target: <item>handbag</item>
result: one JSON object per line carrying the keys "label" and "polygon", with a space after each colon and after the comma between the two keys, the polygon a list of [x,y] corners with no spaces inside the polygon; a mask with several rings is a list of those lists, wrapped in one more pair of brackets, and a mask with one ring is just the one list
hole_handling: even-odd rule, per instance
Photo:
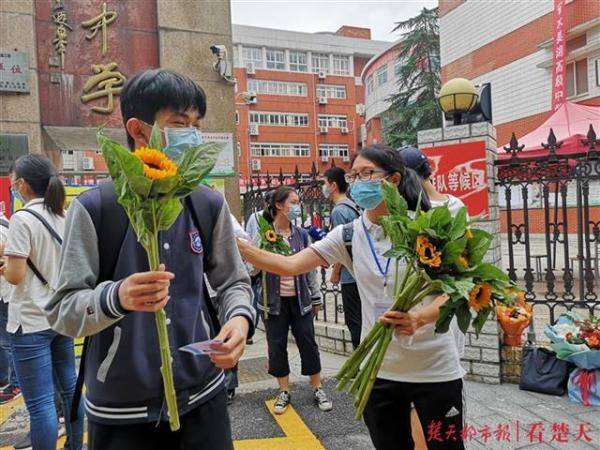
{"label": "handbag", "polygon": [[563,396],[567,391],[567,385],[569,377],[569,366],[568,362],[558,359],[553,351],[544,348],[527,345],[523,347],[521,374],[519,386],[520,389],[535,392]]}

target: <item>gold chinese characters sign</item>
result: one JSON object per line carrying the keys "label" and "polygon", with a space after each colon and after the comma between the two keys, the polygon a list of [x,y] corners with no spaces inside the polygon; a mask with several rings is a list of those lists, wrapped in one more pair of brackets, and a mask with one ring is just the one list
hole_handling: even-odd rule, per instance
{"label": "gold chinese characters sign", "polygon": [[114,61],[107,64],[95,64],[91,66],[93,74],[86,82],[83,87],[83,94],[80,100],[85,103],[101,98],[106,97],[107,103],[105,107],[93,106],[92,111],[102,114],[109,114],[113,112],[114,108],[114,96],[120,94],[124,83],[126,81],[126,77],[116,70],[117,65]]}
{"label": "gold chinese characters sign", "polygon": [[99,30],[101,30],[102,36],[102,54],[105,55],[108,49],[107,36],[107,26],[114,22],[118,16],[117,12],[113,11],[108,11],[106,3],[103,2],[102,11],[98,16],[81,23],[82,27],[91,30],[90,34],[86,35],[86,39],[91,40],[95,37]]}
{"label": "gold chinese characters sign", "polygon": [[67,21],[67,14],[61,2],[57,2],[52,18],[56,26],[55,36],[52,43],[56,52],[60,58],[61,64],[61,69],[64,69],[64,64],[67,42],[67,32],[73,30]]}

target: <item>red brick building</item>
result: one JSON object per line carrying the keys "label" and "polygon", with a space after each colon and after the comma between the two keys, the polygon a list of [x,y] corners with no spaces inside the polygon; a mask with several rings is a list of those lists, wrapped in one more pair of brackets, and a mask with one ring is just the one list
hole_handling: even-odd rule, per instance
{"label": "red brick building", "polygon": [[314,163],[320,173],[334,161],[336,165],[347,167],[353,154],[361,145],[364,120],[364,89],[360,75],[367,61],[390,43],[370,40],[370,29],[343,26],[335,33],[304,33],[234,25],[233,30],[234,56],[234,74],[237,80],[236,103],[237,134],[240,174],[242,178],[280,173],[293,174],[296,168],[302,173],[309,173]]}

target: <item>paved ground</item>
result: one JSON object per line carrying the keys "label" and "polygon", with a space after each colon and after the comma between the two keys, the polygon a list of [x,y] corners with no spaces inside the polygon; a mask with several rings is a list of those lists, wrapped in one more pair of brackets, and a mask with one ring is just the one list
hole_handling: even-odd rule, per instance
{"label": "paved ground", "polygon": [[[288,348],[292,373],[292,408],[282,416],[274,416],[269,410],[269,401],[276,393],[276,382],[266,374],[266,348],[263,335],[258,334],[254,345],[249,346],[240,368],[240,388],[230,411],[236,450],[373,450],[364,424],[354,420],[351,399],[346,395],[335,391],[332,377],[344,357],[322,353],[323,373],[326,378],[325,386],[334,401],[334,411],[327,413],[320,412],[313,403],[312,393],[300,371],[298,351],[293,345]],[[588,408],[572,403],[568,399],[520,391],[515,385],[493,386],[466,382],[467,425],[474,435],[467,441],[467,448],[475,450],[548,449],[575,449],[579,450],[600,449],[600,408]],[[21,401],[0,407],[0,450],[12,450],[12,445],[28,428],[27,416]],[[578,436],[583,430],[591,442],[587,442],[583,436]]]}

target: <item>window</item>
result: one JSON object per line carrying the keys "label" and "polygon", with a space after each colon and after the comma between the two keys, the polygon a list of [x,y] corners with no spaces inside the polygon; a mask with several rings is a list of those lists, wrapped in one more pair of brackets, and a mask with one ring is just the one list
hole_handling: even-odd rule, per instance
{"label": "window", "polygon": [[289,51],[289,70],[291,71],[304,72],[308,72],[307,56],[307,52],[293,51]]}
{"label": "window", "polygon": [[308,125],[308,114],[276,112],[270,112],[250,111],[250,123],[253,124],[272,126],[307,127]]}
{"label": "window", "polygon": [[333,158],[335,157],[342,158],[346,161],[349,160],[348,144],[319,144],[319,157],[328,157]]}
{"label": "window", "polygon": [[263,66],[262,48],[252,47],[243,47],[243,65],[245,66],[249,63],[254,63],[255,67],[260,68],[264,67]]}
{"label": "window", "polygon": [[329,73],[329,54],[312,53],[312,73],[318,73],[322,71]]}
{"label": "window", "polygon": [[344,85],[323,85],[321,84],[317,86],[316,93],[317,97],[324,97],[336,99],[346,99],[346,89]]}
{"label": "window", "polygon": [[376,73],[378,87],[386,83],[388,79],[387,64],[385,64],[378,69]]}
{"label": "window", "polygon": [[394,75],[396,78],[400,77],[402,67],[400,59],[397,59],[394,65]]}
{"label": "window", "polygon": [[305,83],[289,82],[254,79],[250,79],[248,82],[248,90],[260,94],[278,95],[297,96],[307,96],[307,86]]}
{"label": "window", "polygon": [[373,92],[374,88],[374,82],[373,77],[371,74],[367,79],[367,94],[371,94]]}
{"label": "window", "polygon": [[567,64],[566,70],[567,74],[566,80],[567,84],[567,97],[569,98],[575,96],[584,94],[588,92],[588,80],[587,59],[583,59],[581,60]]}
{"label": "window", "polygon": [[310,144],[273,143],[250,143],[252,157],[306,157],[310,156]]}
{"label": "window", "polygon": [[282,50],[270,49],[266,49],[266,67],[269,69],[281,70],[285,70],[285,52]]}
{"label": "window", "polygon": [[238,48],[235,44],[233,47],[233,65],[235,66],[239,66],[239,55]]}
{"label": "window", "polygon": [[349,56],[343,55],[333,55],[333,75],[350,75],[350,60]]}
{"label": "window", "polygon": [[236,109],[235,114],[235,121],[236,125],[239,125],[240,121],[240,118],[239,113]]}
{"label": "window", "polygon": [[322,115],[322,114],[318,116],[318,121],[319,127],[336,128],[347,128],[347,117],[343,115]]}

